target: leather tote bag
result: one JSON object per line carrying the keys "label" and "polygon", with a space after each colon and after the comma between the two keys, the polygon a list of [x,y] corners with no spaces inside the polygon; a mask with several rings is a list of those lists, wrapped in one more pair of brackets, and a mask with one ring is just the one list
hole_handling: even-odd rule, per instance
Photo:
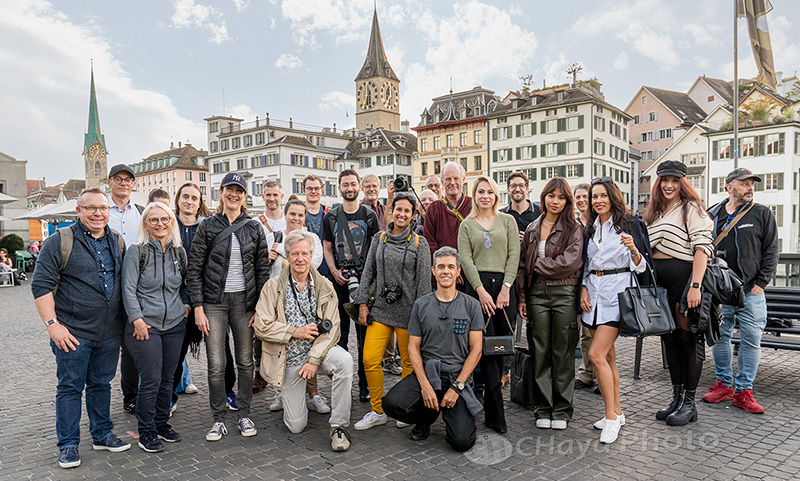
{"label": "leather tote bag", "polygon": [[[618,294],[620,316],[619,335],[627,337],[634,337],[657,336],[674,332],[676,326],[668,300],[666,289],[656,286],[654,277],[651,286],[641,286],[636,276],[632,271],[631,276],[633,285]],[[652,272],[648,269],[652,278]]]}

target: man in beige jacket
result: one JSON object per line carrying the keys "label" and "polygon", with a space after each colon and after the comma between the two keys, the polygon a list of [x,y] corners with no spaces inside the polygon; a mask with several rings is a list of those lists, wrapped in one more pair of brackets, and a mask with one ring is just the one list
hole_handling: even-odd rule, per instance
{"label": "man in beige jacket", "polygon": [[297,230],[287,235],[284,244],[289,265],[282,270],[279,276],[271,279],[264,285],[256,309],[254,327],[256,336],[263,341],[260,371],[263,378],[280,390],[280,396],[284,409],[284,422],[292,433],[302,432],[307,425],[306,382],[318,373],[332,377],[332,410],[330,420],[331,447],[335,451],[347,451],[350,446],[350,436],[344,428],[350,424],[351,390],[353,375],[353,358],[347,351],[337,345],[341,334],[337,300],[332,284],[311,267],[314,245],[313,239],[308,232]]}

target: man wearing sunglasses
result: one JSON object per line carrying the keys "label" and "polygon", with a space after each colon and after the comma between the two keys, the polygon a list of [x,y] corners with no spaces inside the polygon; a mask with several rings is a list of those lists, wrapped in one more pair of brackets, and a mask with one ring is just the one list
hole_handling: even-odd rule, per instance
{"label": "man wearing sunglasses", "polygon": [[[137,236],[143,207],[132,203],[130,197],[136,183],[133,170],[127,164],[119,164],[111,167],[107,183],[111,190],[111,194],[109,197],[108,226],[118,232],[124,240],[126,245],[134,245]],[[121,344],[120,379],[123,396],[123,412],[135,414],[135,404],[138,394],[139,376],[133,360],[124,342]]]}

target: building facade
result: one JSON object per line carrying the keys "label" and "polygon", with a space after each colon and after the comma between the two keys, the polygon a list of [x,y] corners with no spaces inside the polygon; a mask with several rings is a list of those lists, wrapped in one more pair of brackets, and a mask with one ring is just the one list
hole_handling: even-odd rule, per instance
{"label": "building facade", "polygon": [[631,202],[631,168],[628,145],[628,124],[631,117],[620,109],[606,102],[599,90],[586,84],[531,91],[511,99],[488,116],[489,146],[489,171],[500,187],[502,205],[510,203],[506,186],[508,175],[517,170],[523,170],[529,177],[532,202],[538,202],[540,192],[550,178],[557,176],[565,177],[571,185],[588,182],[594,177],[610,177],[619,185],[627,203]]}
{"label": "building facade", "polygon": [[[27,199],[26,167],[27,161],[19,160],[9,155],[0,152],[0,193],[16,198],[16,201],[0,205],[0,215],[12,219],[27,213]],[[20,221],[9,220],[0,222],[0,238],[9,234],[16,234],[27,242],[29,240],[28,221],[24,220]]]}
{"label": "building facade", "polygon": [[98,187],[105,188],[108,171],[107,159],[108,153],[104,137],[101,132],[92,65],[91,76],[89,113],[87,131],[84,137],[83,153],[85,170],[85,179],[87,187]]}
{"label": "building facade", "polygon": [[171,142],[170,149],[148,156],[140,162],[130,165],[136,175],[136,190],[148,195],[152,190],[160,188],[168,192],[173,199],[179,187],[187,182],[193,182],[199,187],[203,196],[207,198],[210,188],[210,183],[208,171],[208,165],[206,159],[208,155],[207,151],[197,149],[187,142],[184,146],[179,141],[176,149]]}
{"label": "building facade", "polygon": [[355,79],[356,95],[356,128],[360,131],[371,129],[383,128],[396,131],[400,130],[399,95],[399,85],[400,81],[391,67],[386,57],[379,26],[376,9],[374,12],[370,38],[366,57],[363,65]]}
{"label": "building facade", "polygon": [[381,190],[378,197],[384,202],[388,199],[387,185],[396,178],[401,176],[405,178],[409,185],[412,185],[413,170],[412,163],[417,153],[417,140],[415,136],[407,132],[393,131],[387,129],[380,128],[363,132],[349,142],[345,152],[337,159],[337,163],[350,163],[359,173],[362,178],[367,174],[373,174],[379,177]]}
{"label": "building facade", "polygon": [[412,129],[417,133],[418,161],[414,163],[413,182],[416,189],[423,188],[428,177],[432,175],[440,175],[444,164],[451,161],[460,163],[466,172],[466,181],[464,185],[464,193],[470,193],[476,177],[488,173],[487,125],[486,118],[501,104],[493,91],[477,86],[470,90],[446,95],[434,98],[431,106],[422,111],[420,124]]}

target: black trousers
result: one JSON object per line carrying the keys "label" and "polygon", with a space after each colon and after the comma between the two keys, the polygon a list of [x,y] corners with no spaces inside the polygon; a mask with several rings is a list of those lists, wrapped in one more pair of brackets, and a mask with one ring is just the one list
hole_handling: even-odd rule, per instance
{"label": "black trousers", "polygon": [[[484,383],[484,402],[485,426],[493,428],[507,428],[504,412],[504,405],[501,381],[506,356],[482,356],[479,364],[480,368],[480,374]],[[486,325],[485,335],[489,336],[502,335],[513,335],[506,320],[506,314],[510,322],[514,312],[509,313],[509,308],[505,308],[505,316],[502,310],[496,310],[494,315],[490,317],[484,314],[484,321]],[[502,287],[504,273],[497,273],[481,272],[480,276],[483,286],[495,301]],[[468,284],[465,292],[477,299],[479,294]],[[514,290],[510,289],[511,305],[516,306]]]}
{"label": "black trousers", "polygon": [[125,335],[123,330],[121,345],[120,372],[120,383],[123,396],[123,407],[131,403],[136,401],[138,395],[139,375],[133,358],[130,353],[126,344]]}
{"label": "black trousers", "polygon": [[[475,418],[467,408],[465,401],[460,396],[452,408],[441,408],[437,411],[426,407],[421,392],[421,387],[417,378],[416,374],[412,373],[401,380],[383,397],[382,402],[384,412],[391,417],[405,423],[429,425],[433,424],[441,413],[446,429],[445,441],[455,450],[461,452],[469,450],[475,444],[477,431]],[[453,381],[445,376],[442,381],[442,385],[447,387],[447,389],[436,391],[437,398],[440,404],[445,393]]]}
{"label": "black trousers", "polygon": [[363,361],[363,349],[366,333],[366,326],[362,326],[357,322],[351,319],[344,308],[344,304],[350,302],[348,289],[347,285],[339,285],[335,280],[331,280],[337,295],[339,312],[341,325],[341,336],[338,345],[344,349],[349,351],[348,344],[351,323],[355,325],[357,341],[358,365],[358,384],[361,391],[367,390],[368,388]]}

